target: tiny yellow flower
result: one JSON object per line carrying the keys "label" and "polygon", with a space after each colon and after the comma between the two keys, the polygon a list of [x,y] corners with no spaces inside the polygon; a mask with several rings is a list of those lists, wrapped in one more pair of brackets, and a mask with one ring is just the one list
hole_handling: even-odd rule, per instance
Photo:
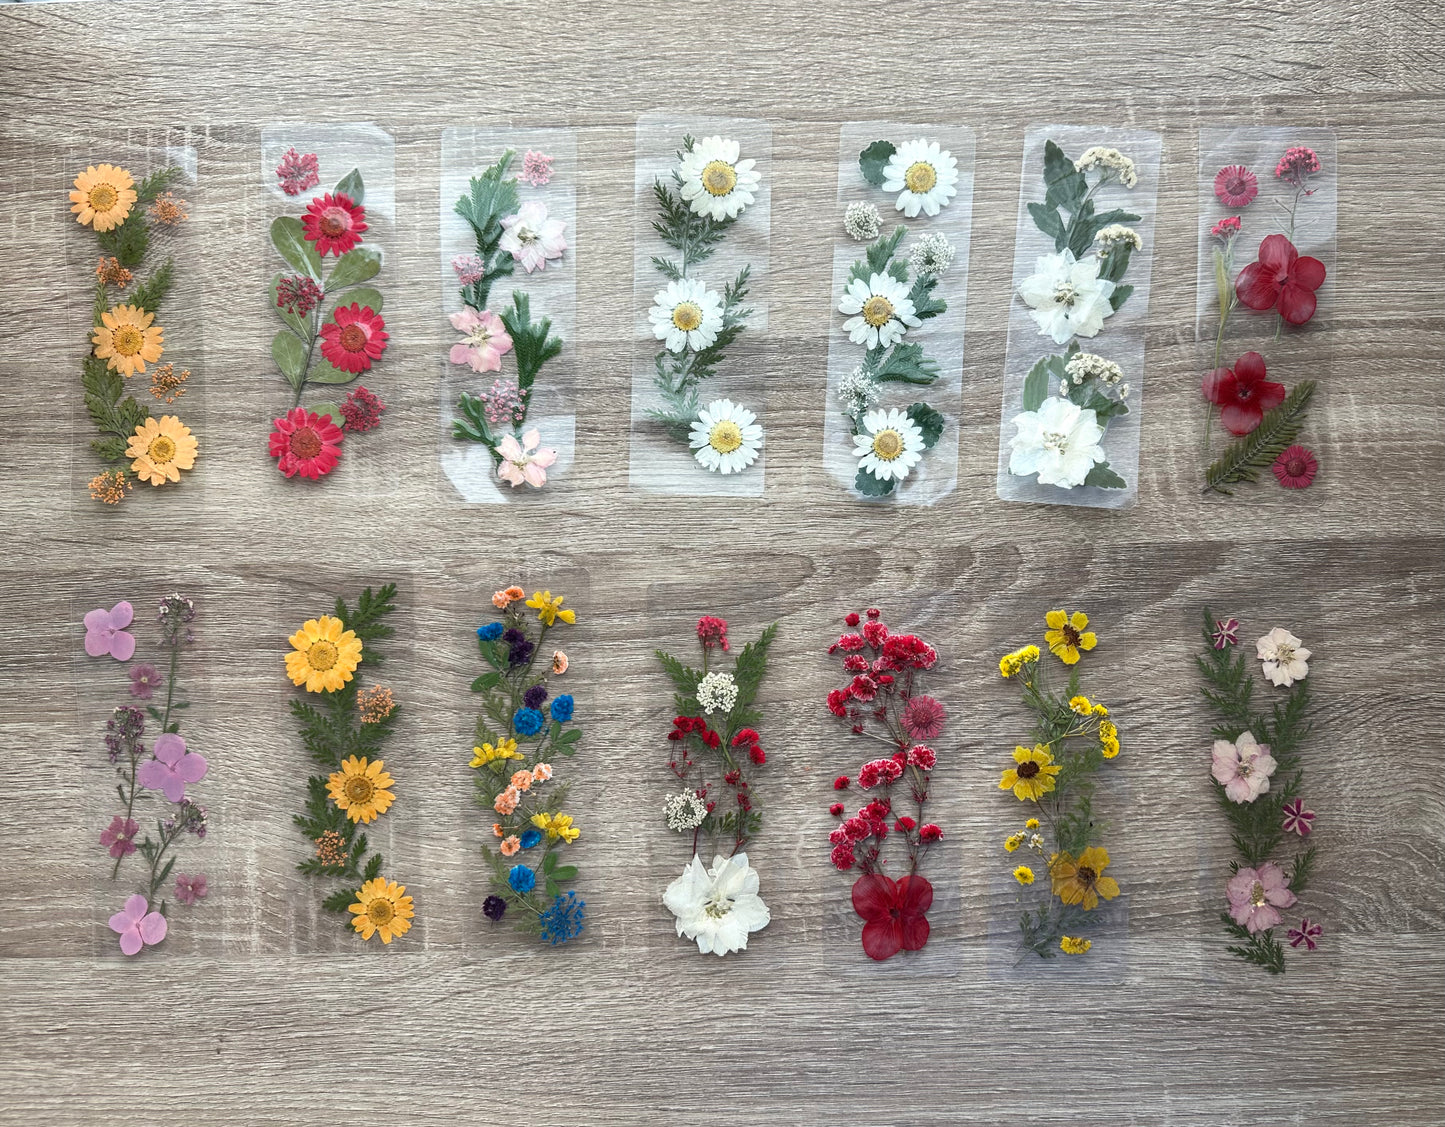
{"label": "tiny yellow flower", "polygon": [[574,825],[570,815],[541,813],[531,817],[532,824],[546,833],[548,838],[554,840],[559,838],[569,844],[575,841],[580,835],[580,828]]}
{"label": "tiny yellow flower", "polygon": [[1035,877],[1032,869],[1025,865],[1021,865],[1013,871],[1013,876],[1020,885],[1026,886],[1031,885],[1034,881]]}
{"label": "tiny yellow flower", "polygon": [[1015,676],[1022,670],[1024,666],[1038,660],[1040,653],[1037,646],[1029,645],[1005,655],[1000,660],[1000,673],[1006,679]]}
{"label": "tiny yellow flower", "polygon": [[1089,716],[1092,712],[1092,704],[1086,696],[1080,695],[1070,699],[1069,704],[1070,709],[1075,713],[1081,716]]}
{"label": "tiny yellow flower", "polygon": [[1109,709],[1105,706],[1096,702],[1093,706],[1093,713],[1106,718],[1109,714]]}
{"label": "tiny yellow flower", "polygon": [[1099,731],[1102,753],[1105,759],[1113,759],[1119,754],[1120,746],[1117,727],[1110,721],[1105,720],[1100,723]]}
{"label": "tiny yellow flower", "polygon": [[1007,838],[1004,844],[1006,851],[1010,853],[1015,852],[1023,843],[1026,836],[1022,833],[1015,833]]}
{"label": "tiny yellow flower", "polygon": [[568,624],[574,624],[576,620],[575,611],[561,609],[564,601],[564,596],[552,597],[550,590],[535,592],[525,605],[537,610],[539,618],[543,624],[549,627],[553,626],[558,619]]}
{"label": "tiny yellow flower", "polygon": [[1025,826],[1025,830],[1036,830],[1039,826],[1039,819],[1031,818],[1026,821]]}
{"label": "tiny yellow flower", "polygon": [[1061,937],[1060,946],[1063,952],[1070,955],[1079,955],[1088,952],[1092,946],[1092,941],[1086,938],[1069,936]]}
{"label": "tiny yellow flower", "polygon": [[469,765],[474,768],[481,767],[496,760],[521,759],[525,758],[517,749],[517,745],[514,739],[509,738],[501,741],[495,746],[489,743],[485,743],[480,747],[474,747],[474,755]]}

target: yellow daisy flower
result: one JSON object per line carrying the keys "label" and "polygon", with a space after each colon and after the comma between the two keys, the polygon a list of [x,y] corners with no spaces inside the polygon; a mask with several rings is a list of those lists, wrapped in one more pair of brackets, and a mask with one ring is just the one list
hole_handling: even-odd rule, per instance
{"label": "yellow daisy flower", "polygon": [[1000,674],[1007,679],[1016,675],[1028,664],[1038,660],[1040,652],[1037,646],[1029,645],[1006,655],[1000,659]]}
{"label": "yellow daisy flower", "polygon": [[1097,636],[1092,632],[1085,631],[1090,621],[1085,613],[1076,611],[1071,615],[1062,610],[1052,610],[1046,613],[1046,629],[1045,640],[1051,651],[1067,665],[1073,665],[1079,661],[1081,651],[1091,651],[1097,644]]}
{"label": "yellow daisy flower", "polygon": [[527,600],[525,605],[537,610],[539,619],[548,627],[553,626],[558,619],[568,624],[574,624],[576,620],[575,611],[561,609],[564,601],[562,596],[552,597],[551,592],[547,591],[534,592],[532,598]]}
{"label": "yellow daisy flower", "polygon": [[101,324],[93,328],[93,350],[96,357],[107,360],[107,367],[127,377],[146,370],[145,363],[158,361],[163,352],[163,328],[153,325],[154,314],[134,305],[118,305],[101,313]]}
{"label": "yellow daisy flower", "polygon": [[517,749],[517,742],[513,739],[509,738],[501,741],[495,746],[489,743],[485,743],[479,747],[474,747],[474,755],[469,765],[475,769],[497,760],[521,759],[525,758]]}
{"label": "yellow daisy flower", "polygon": [[341,762],[341,770],[330,774],[328,781],[328,794],[339,809],[346,812],[350,820],[368,824],[386,811],[396,798],[389,788],[393,785],[393,778],[384,769],[384,761],[379,759],[369,763],[365,757],[351,756]]}
{"label": "yellow daisy flower", "polygon": [[572,817],[564,814],[551,815],[544,812],[533,816],[531,820],[532,824],[546,833],[549,839],[555,840],[559,838],[569,844],[576,840],[580,833],[580,828],[573,825]]}
{"label": "yellow daisy flower", "polygon": [[159,419],[149,418],[137,427],[127,446],[126,455],[134,459],[130,467],[139,479],[158,487],[167,482],[178,482],[181,470],[190,470],[194,466],[199,442],[177,416],[167,415]]}
{"label": "yellow daisy flower", "polygon": [[1119,754],[1120,748],[1117,727],[1111,722],[1106,720],[1100,722],[1099,731],[1103,756],[1107,759],[1115,758]]}
{"label": "yellow daisy flower", "polygon": [[1013,872],[1013,876],[1020,885],[1026,886],[1030,885],[1034,882],[1035,878],[1034,874],[1031,868],[1025,865],[1019,865]]}
{"label": "yellow daisy flower", "polygon": [[1022,845],[1025,840],[1025,834],[1021,833],[1015,833],[1007,838],[1004,844],[1006,852],[1011,853],[1016,851]]}
{"label": "yellow daisy flower", "polygon": [[299,630],[288,639],[295,651],[286,655],[287,672],[294,684],[304,685],[307,692],[337,691],[350,681],[361,660],[363,645],[353,631],[345,629],[341,619],[324,614],[320,619],[307,620]]}
{"label": "yellow daisy flower", "polygon": [[1090,716],[1092,713],[1092,704],[1087,696],[1079,695],[1070,699],[1069,706],[1072,711],[1081,716]]}
{"label": "yellow daisy flower", "polygon": [[1041,796],[1055,789],[1055,776],[1062,770],[1061,765],[1054,764],[1051,752],[1042,744],[1031,749],[1020,746],[1015,749],[1013,756],[1016,766],[1004,771],[998,788],[1005,790],[1012,790],[1018,799],[1037,801]]}
{"label": "yellow daisy flower", "polygon": [[1087,911],[1097,907],[1100,897],[1108,901],[1119,895],[1120,889],[1115,879],[1103,875],[1111,860],[1104,848],[1095,846],[1084,850],[1077,859],[1067,852],[1055,853],[1050,860],[1050,873],[1053,893],[1066,905],[1081,905]]}
{"label": "yellow daisy flower", "polygon": [[1092,948],[1092,941],[1086,938],[1069,936],[1061,937],[1060,944],[1061,950],[1065,953],[1071,955],[1077,955],[1086,953]]}
{"label": "yellow daisy flower", "polygon": [[406,887],[379,876],[364,883],[356,894],[358,901],[348,907],[355,918],[350,922],[364,940],[368,940],[375,934],[380,934],[383,944],[389,944],[393,938],[403,935],[412,927],[410,922],[414,915],[412,897],[404,895]]}
{"label": "yellow daisy flower", "polygon": [[74,189],[68,194],[78,223],[92,226],[96,232],[109,231],[124,222],[137,200],[133,177],[122,168],[108,164],[90,166],[74,180]]}
{"label": "yellow daisy flower", "polygon": [[1039,826],[1039,821],[1035,818],[1031,818],[1026,821],[1025,826],[1025,830],[1036,830]]}

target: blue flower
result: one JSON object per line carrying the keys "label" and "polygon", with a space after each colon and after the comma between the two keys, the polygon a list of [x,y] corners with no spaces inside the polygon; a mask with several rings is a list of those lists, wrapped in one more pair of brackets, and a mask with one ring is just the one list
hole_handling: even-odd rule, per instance
{"label": "blue flower", "polygon": [[572,696],[568,694],[557,696],[551,703],[550,712],[553,720],[562,723],[566,723],[572,719],[574,707],[574,701]]}
{"label": "blue flower", "polygon": [[529,849],[536,846],[541,841],[542,837],[541,831],[535,828],[529,828],[521,835],[520,842],[520,848],[525,849]]}
{"label": "blue flower", "polygon": [[554,900],[551,906],[540,914],[539,920],[542,930],[542,938],[555,945],[569,941],[584,932],[585,901],[578,899],[575,891],[569,891]]}
{"label": "blue flower", "polygon": [[514,714],[513,721],[513,727],[518,735],[526,737],[534,736],[540,732],[544,724],[544,719],[540,711],[532,708],[523,707]]}
{"label": "blue flower", "polygon": [[477,629],[477,634],[480,640],[484,642],[492,642],[497,640],[502,636],[503,630],[503,625],[499,622],[491,622]]}
{"label": "blue flower", "polygon": [[531,868],[520,864],[512,867],[509,872],[508,879],[509,886],[516,892],[524,894],[532,891],[536,884],[536,874]]}

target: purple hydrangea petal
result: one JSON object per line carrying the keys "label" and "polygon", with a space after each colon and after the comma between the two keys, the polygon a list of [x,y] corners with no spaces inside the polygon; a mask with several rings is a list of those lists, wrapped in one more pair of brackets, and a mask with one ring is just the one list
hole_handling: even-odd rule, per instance
{"label": "purple hydrangea petal", "polygon": [[153,945],[163,940],[167,933],[167,920],[160,912],[150,912],[139,921],[138,932],[140,938],[146,945]]}
{"label": "purple hydrangea petal", "polygon": [[143,787],[153,790],[163,790],[168,779],[172,778],[172,773],[167,765],[155,760],[149,760],[139,765],[137,773],[137,782]]}
{"label": "purple hydrangea petal", "polygon": [[132,605],[127,601],[121,600],[109,611],[110,625],[117,630],[121,630],[130,625],[134,617],[134,611]]}
{"label": "purple hydrangea petal", "polygon": [[135,637],[126,631],[117,631],[111,640],[109,651],[114,658],[120,661],[128,661],[134,654],[136,647]]}
{"label": "purple hydrangea petal", "polygon": [[186,741],[179,735],[174,733],[163,733],[156,738],[153,750],[156,758],[168,766],[173,767],[186,753]]}
{"label": "purple hydrangea petal", "polygon": [[195,783],[201,781],[206,776],[208,769],[208,761],[202,756],[196,753],[186,753],[175,767],[176,774],[184,783]]}
{"label": "purple hydrangea petal", "polygon": [[138,925],[132,925],[121,933],[119,942],[122,953],[128,956],[132,956],[138,953],[143,945],[141,934]]}

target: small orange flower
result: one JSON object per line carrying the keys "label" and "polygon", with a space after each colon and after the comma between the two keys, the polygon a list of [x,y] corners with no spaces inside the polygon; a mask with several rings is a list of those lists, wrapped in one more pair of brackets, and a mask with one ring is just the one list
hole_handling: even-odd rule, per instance
{"label": "small orange flower", "polygon": [[131,271],[121,266],[117,258],[113,257],[107,258],[101,255],[96,270],[97,279],[104,284],[113,286],[122,289],[134,278]]}
{"label": "small orange flower", "polygon": [[501,591],[496,592],[492,597],[493,604],[499,609],[505,610],[512,602],[525,598],[525,591],[520,587],[513,585]]}
{"label": "small orange flower", "polygon": [[154,368],[151,373],[151,385],[149,390],[153,397],[166,403],[170,404],[182,397],[186,393],[184,385],[191,373],[186,369],[176,372],[173,364],[168,363]]}
{"label": "small orange flower", "polygon": [[158,361],[164,350],[163,328],[153,325],[154,314],[134,305],[118,305],[101,313],[101,323],[92,329],[93,352],[97,358],[107,360],[107,367],[127,378],[146,369],[146,363]]}
{"label": "small orange flower", "polygon": [[568,666],[568,659],[564,652],[559,650],[554,652],[552,660],[552,670],[553,674],[558,675],[564,674],[567,670]]}
{"label": "small orange flower", "polygon": [[515,810],[520,800],[520,793],[517,788],[510,786],[498,795],[494,802],[494,809],[499,813],[505,816],[511,815]]}
{"label": "small orange flower", "polygon": [[91,498],[109,505],[119,504],[123,500],[131,486],[123,471],[122,470],[105,471],[93,478],[89,483],[90,494]]}
{"label": "small orange flower", "polygon": [[503,828],[500,823],[494,823],[492,828],[495,836],[500,838],[504,836]]}
{"label": "small orange flower", "polygon": [[520,839],[515,835],[510,835],[503,840],[499,848],[501,853],[505,857],[510,857],[516,854],[520,849]]}
{"label": "small orange flower", "polygon": [[523,769],[518,771],[511,777],[510,786],[519,791],[527,791],[531,786],[533,779],[532,771]]}
{"label": "small orange flower", "polygon": [[553,775],[553,771],[549,764],[544,763],[540,763],[532,770],[532,781],[539,783],[550,780]]}
{"label": "small orange flower", "polygon": [[189,218],[187,210],[188,202],[182,199],[177,199],[171,191],[167,191],[155,200],[148,209],[148,214],[154,222],[168,226],[175,226]]}

